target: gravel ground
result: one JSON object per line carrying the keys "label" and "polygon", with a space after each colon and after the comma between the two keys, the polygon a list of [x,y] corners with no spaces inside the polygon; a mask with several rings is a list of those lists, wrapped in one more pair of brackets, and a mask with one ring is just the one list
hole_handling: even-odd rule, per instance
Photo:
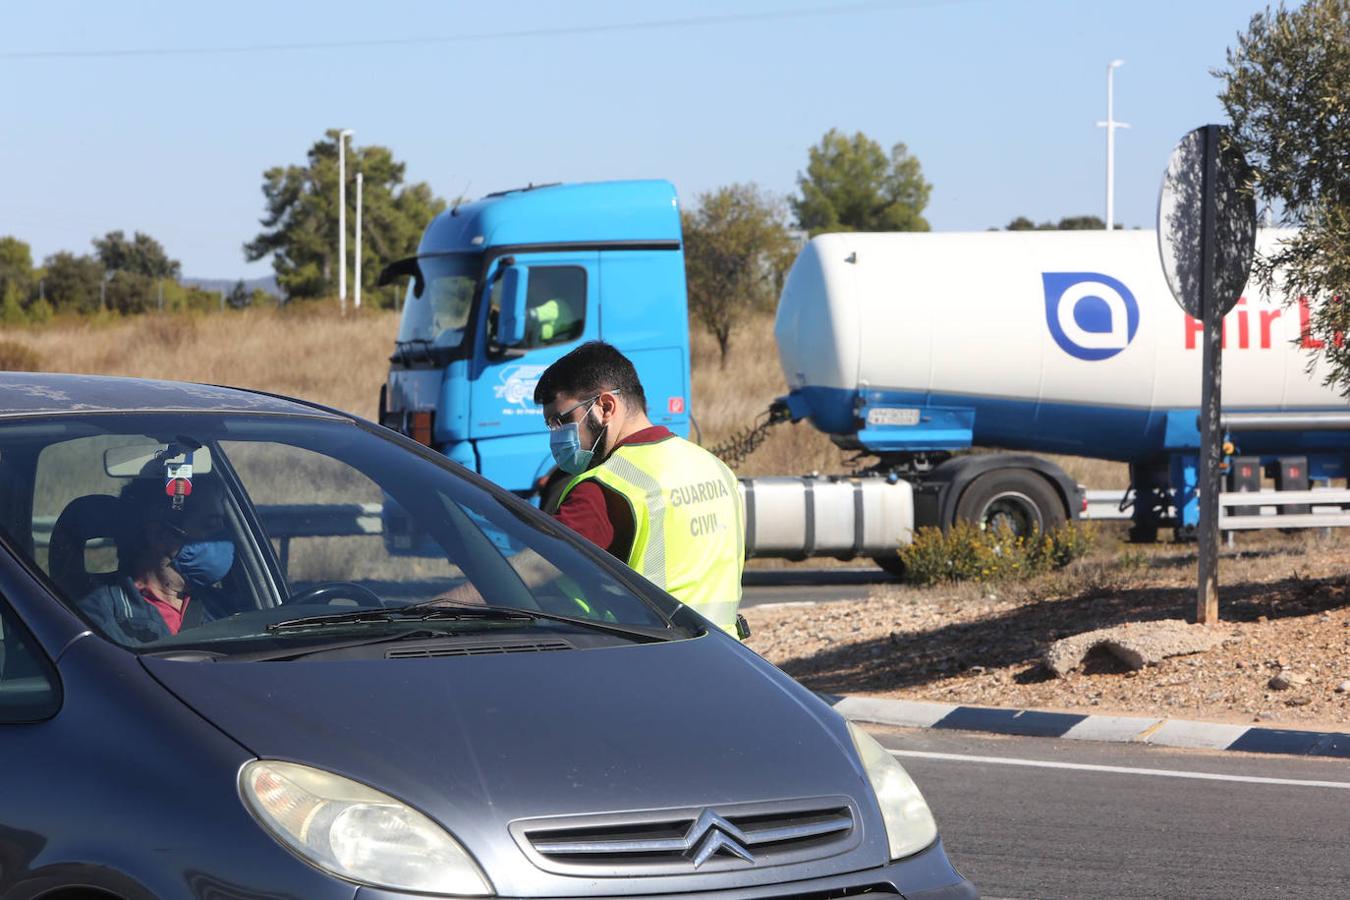
{"label": "gravel ground", "polygon": [[1350,536],[1292,535],[1240,535],[1236,550],[1224,551],[1220,566],[1221,645],[1199,654],[1169,658],[1134,673],[1102,650],[1089,655],[1083,667],[1059,679],[1042,662],[1047,647],[1058,638],[1127,622],[1195,618],[1195,558],[1192,546],[1160,545],[1142,548],[1114,545],[1053,574],[1020,584],[943,586],[934,588],[880,587],[868,600],[783,608],[750,608],[744,611],[754,632],[747,644],[811,688],[819,691],[980,705],[1158,716],[1346,730],[1350,717]]}

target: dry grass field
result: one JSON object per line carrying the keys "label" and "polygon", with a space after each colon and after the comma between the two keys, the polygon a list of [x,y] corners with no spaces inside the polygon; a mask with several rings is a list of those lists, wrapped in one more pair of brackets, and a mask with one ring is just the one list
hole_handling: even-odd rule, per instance
{"label": "dry grass field", "polygon": [[[30,348],[36,355],[36,367],[43,371],[132,376],[235,385],[297,396],[373,418],[376,413],[379,387],[384,381],[398,320],[393,312],[374,311],[342,318],[326,303],[316,308],[288,310],[258,309],[212,314],[152,315],[57,321],[43,328],[0,329],[0,341]],[[0,368],[8,367],[2,347],[0,343]]]}

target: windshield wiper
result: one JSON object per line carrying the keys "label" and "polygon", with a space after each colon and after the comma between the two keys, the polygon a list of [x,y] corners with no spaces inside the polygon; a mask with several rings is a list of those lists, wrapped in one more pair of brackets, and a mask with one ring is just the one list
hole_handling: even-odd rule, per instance
{"label": "windshield wiper", "polygon": [[669,630],[616,624],[516,607],[463,604],[440,597],[406,606],[363,610],[344,613],[316,615],[273,623],[266,626],[267,632],[297,631],[373,623],[384,624],[415,621],[445,621],[468,620],[497,621],[551,621],[618,635],[645,642],[669,640]]}
{"label": "windshield wiper", "polygon": [[412,621],[461,620],[530,621],[536,617],[527,611],[517,611],[500,607],[446,607],[436,608],[415,604],[410,606],[360,610],[351,612],[309,616],[272,623],[265,627],[268,632],[275,632],[369,623],[394,623]]}
{"label": "windshield wiper", "polygon": [[400,609],[412,611],[447,611],[454,612],[481,609],[490,609],[513,614],[526,616],[535,619],[562,623],[623,636],[647,642],[669,640],[669,626],[660,629],[644,626],[626,625],[509,606],[481,606],[474,604],[466,604],[444,598],[432,598]]}

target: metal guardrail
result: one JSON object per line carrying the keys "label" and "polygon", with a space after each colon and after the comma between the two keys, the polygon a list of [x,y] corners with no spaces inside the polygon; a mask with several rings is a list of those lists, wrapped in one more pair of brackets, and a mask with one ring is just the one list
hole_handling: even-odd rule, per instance
{"label": "metal guardrail", "polygon": [[[1284,529],[1350,527],[1350,490],[1338,488],[1315,488],[1307,491],[1287,491],[1225,492],[1220,495],[1221,514],[1218,528],[1226,531],[1277,528]],[[1088,504],[1082,518],[1097,521],[1125,521],[1131,518],[1130,509],[1120,510],[1120,504],[1126,492],[1122,490],[1090,490],[1086,492]],[[1227,511],[1235,507],[1259,507],[1258,514],[1238,514]],[[1302,513],[1280,513],[1280,507],[1309,506],[1309,511]]]}
{"label": "metal guardrail", "polygon": [[1132,517],[1129,507],[1123,510],[1119,509],[1128,492],[1123,489],[1113,489],[1109,490],[1086,490],[1087,508],[1082,514],[1082,518],[1096,521],[1101,520],[1128,520]]}
{"label": "metal guardrail", "polygon": [[[1222,530],[1249,530],[1271,528],[1290,529],[1344,527],[1350,526],[1350,513],[1345,507],[1350,506],[1350,490],[1337,488],[1322,488],[1303,491],[1278,491],[1228,492],[1220,495],[1221,513],[1218,526]],[[1260,507],[1260,514],[1235,514],[1227,512],[1230,507]],[[1298,513],[1281,513],[1279,508],[1288,506],[1307,506],[1309,511]]]}
{"label": "metal guardrail", "polygon": [[[379,535],[383,533],[382,504],[378,503],[360,504],[324,504],[260,505],[255,508],[258,518],[270,537],[282,540],[300,537]],[[33,529],[35,544],[40,547],[47,547],[57,516],[40,516],[33,519]],[[111,541],[104,539],[89,542],[88,547],[111,545]]]}

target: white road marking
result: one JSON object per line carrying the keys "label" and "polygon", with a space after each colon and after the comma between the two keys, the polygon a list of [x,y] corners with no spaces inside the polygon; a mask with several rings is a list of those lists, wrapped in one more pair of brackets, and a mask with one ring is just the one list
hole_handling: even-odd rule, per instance
{"label": "white road marking", "polygon": [[900,750],[887,748],[893,756],[1028,767],[1032,767],[1201,780],[1307,787],[1319,787],[1350,790],[1350,782],[1292,779],[1196,772],[1180,770],[1143,768],[1028,759],[982,756],[923,751]]}
{"label": "white road marking", "polygon": [[744,606],[745,610],[765,611],[807,607],[818,605],[819,601],[782,601]]}

